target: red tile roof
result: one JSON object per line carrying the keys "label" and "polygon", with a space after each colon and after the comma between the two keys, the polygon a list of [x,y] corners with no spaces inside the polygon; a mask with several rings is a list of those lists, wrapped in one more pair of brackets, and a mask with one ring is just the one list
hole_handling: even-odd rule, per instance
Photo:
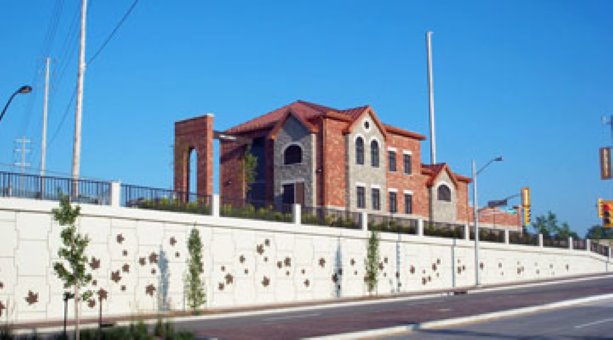
{"label": "red tile roof", "polygon": [[[293,113],[299,120],[308,125],[314,118],[326,115],[326,116],[347,121],[352,122],[361,116],[366,110],[370,110],[370,106],[366,105],[358,107],[346,109],[338,109],[302,100],[298,100],[294,102],[226,130],[225,133],[232,134],[239,134],[262,129],[273,129],[276,124],[285,117],[288,112]],[[422,135],[409,131],[381,124],[380,128],[384,130],[391,128],[395,133],[422,140],[426,138]],[[311,126],[306,126],[313,131],[315,127]]]}
{"label": "red tile roof", "polygon": [[422,174],[430,176],[427,183],[428,186],[432,186],[434,184],[434,180],[438,177],[439,173],[446,168],[448,169],[453,181],[462,181],[468,183],[472,181],[470,178],[463,176],[453,172],[447,164],[448,163],[439,163],[435,164],[422,164]]}

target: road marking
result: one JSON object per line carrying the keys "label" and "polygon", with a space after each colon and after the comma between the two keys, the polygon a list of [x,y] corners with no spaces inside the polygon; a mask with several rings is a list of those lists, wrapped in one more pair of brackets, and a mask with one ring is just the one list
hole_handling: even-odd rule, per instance
{"label": "road marking", "polygon": [[272,321],[285,320],[292,319],[305,318],[322,315],[319,313],[311,313],[309,314],[305,314],[289,316],[274,317],[270,318],[263,319],[263,321],[267,322],[268,321]]}
{"label": "road marking", "polygon": [[587,327],[604,323],[613,321],[613,318],[607,318],[609,319],[605,319],[588,323],[575,326],[573,327],[577,329],[578,329]]}
{"label": "road marking", "polygon": [[440,312],[446,312],[451,311],[451,308],[442,308],[437,310]]}

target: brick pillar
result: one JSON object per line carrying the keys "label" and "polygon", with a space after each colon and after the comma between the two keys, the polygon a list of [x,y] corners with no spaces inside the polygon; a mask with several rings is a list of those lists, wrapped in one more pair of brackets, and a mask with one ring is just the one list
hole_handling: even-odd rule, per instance
{"label": "brick pillar", "polygon": [[[213,115],[209,113],[203,116],[181,121],[175,123],[174,165],[174,191],[189,192],[189,177],[191,171],[196,171],[197,185],[196,191],[198,195],[208,196],[213,195]],[[196,169],[189,169],[189,156],[192,149],[197,155]]]}

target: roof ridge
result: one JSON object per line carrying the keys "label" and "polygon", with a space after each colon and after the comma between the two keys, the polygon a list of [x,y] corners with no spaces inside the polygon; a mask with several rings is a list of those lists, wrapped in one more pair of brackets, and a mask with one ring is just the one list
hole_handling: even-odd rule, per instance
{"label": "roof ridge", "polygon": [[327,111],[333,111],[337,112],[342,111],[325,105],[323,105],[299,99],[296,102],[310,107],[316,110],[324,112]]}

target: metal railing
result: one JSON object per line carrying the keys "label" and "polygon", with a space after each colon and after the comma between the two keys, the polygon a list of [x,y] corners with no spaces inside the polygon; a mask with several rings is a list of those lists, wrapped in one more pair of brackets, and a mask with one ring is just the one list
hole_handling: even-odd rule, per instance
{"label": "metal railing", "polygon": [[513,231],[509,231],[509,243],[512,244],[529,245],[538,246],[539,242],[538,235],[534,235],[532,234]]}
{"label": "metal railing", "polygon": [[567,238],[565,239],[559,239],[553,238],[543,237],[543,246],[546,247],[565,248],[569,248],[569,243]]}
{"label": "metal railing", "polygon": [[377,231],[398,233],[405,234],[417,234],[418,220],[414,219],[395,216],[385,215],[368,214],[368,229]]}
{"label": "metal railing", "polygon": [[121,187],[121,206],[126,207],[157,210],[192,213],[210,215],[211,213],[211,196],[203,196],[192,193],[182,192],[165,189],[122,184]]}
{"label": "metal railing", "polygon": [[[480,241],[491,242],[496,242],[501,243],[505,242],[505,231],[500,229],[479,228],[479,239]],[[470,230],[470,239],[474,241],[474,230]]]}
{"label": "metal railing", "polygon": [[110,205],[110,194],[111,186],[110,182],[106,182],[82,179],[75,180],[71,178],[14,173],[0,171],[0,196],[5,197],[24,198],[46,200],[59,201],[63,195],[69,195],[72,202],[102,205]]}
{"label": "metal railing", "polygon": [[301,223],[311,225],[327,226],[351,229],[360,229],[361,221],[361,214],[358,212],[354,212],[336,209],[319,207],[301,207]]}
{"label": "metal railing", "polygon": [[609,247],[598,243],[594,241],[590,243],[590,251],[604,256],[607,257],[608,257],[609,251]]}
{"label": "metal railing", "polygon": [[261,220],[285,222],[290,222],[293,220],[292,209],[292,205],[286,204],[276,204],[272,201],[243,199],[239,198],[234,198],[222,197],[220,200],[220,216],[225,217],[230,217]]}
{"label": "metal railing", "polygon": [[573,239],[573,249],[584,250],[587,248],[586,241],[584,240]]}
{"label": "metal railing", "polygon": [[436,222],[424,222],[424,235],[429,236],[460,239],[464,238],[464,225]]}

